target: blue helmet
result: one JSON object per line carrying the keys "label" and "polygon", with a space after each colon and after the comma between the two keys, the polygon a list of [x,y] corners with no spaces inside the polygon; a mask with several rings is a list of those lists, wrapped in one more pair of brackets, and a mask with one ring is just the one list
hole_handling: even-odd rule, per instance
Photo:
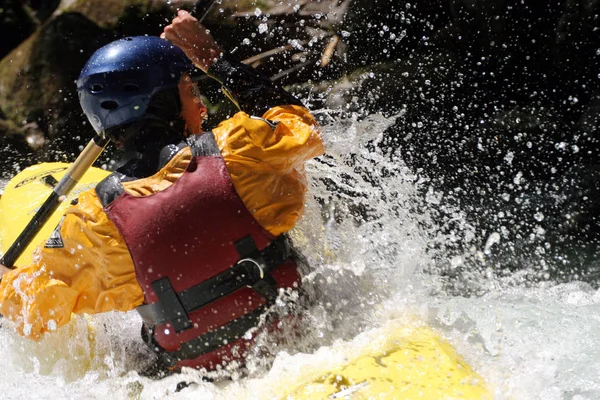
{"label": "blue helmet", "polygon": [[97,50],[85,65],[77,81],[77,88],[81,106],[96,132],[102,135],[108,129],[146,118],[146,112],[151,99],[158,92],[177,85],[182,74],[193,70],[194,66],[181,49],[158,37],[148,36],[137,36],[117,40]]}

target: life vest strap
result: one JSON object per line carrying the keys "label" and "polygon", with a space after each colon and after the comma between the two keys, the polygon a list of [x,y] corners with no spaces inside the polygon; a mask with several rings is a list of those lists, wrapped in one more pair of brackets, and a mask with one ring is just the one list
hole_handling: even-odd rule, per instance
{"label": "life vest strap", "polygon": [[235,243],[237,249],[240,256],[240,261],[229,269],[203,282],[178,293],[174,291],[168,278],[163,278],[151,284],[159,299],[158,302],[137,307],[137,309],[145,323],[152,326],[171,322],[177,333],[190,328],[192,324],[188,315],[216,300],[244,287],[250,287],[266,299],[268,304],[273,304],[277,296],[276,282],[269,272],[290,258],[292,252],[286,237],[281,235],[260,252],[257,248],[251,236],[246,237]]}
{"label": "life vest strap", "polygon": [[159,302],[165,309],[170,311],[169,318],[176,332],[180,332],[189,328],[193,326],[192,325],[187,312],[184,306],[178,297],[172,286],[168,277],[166,277],[152,283],[152,287],[156,294],[159,300]]}
{"label": "life vest strap", "polygon": [[182,344],[178,350],[172,351],[168,351],[164,349],[153,339],[153,327],[147,327],[148,333],[144,335],[149,345],[155,352],[160,353],[161,360],[171,365],[175,365],[182,360],[193,359],[210,352],[217,350],[225,345],[243,337],[249,330],[258,325],[261,317],[266,311],[266,307],[262,306],[255,310],[236,319],[216,329]]}

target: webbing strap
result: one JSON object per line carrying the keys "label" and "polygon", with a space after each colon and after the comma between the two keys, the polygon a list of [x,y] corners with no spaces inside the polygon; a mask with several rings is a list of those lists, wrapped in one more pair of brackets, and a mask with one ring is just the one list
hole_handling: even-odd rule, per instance
{"label": "webbing strap", "polygon": [[[251,236],[236,242],[236,247],[242,258],[238,263],[227,270],[199,284],[178,293],[173,290],[167,277],[155,282],[151,286],[160,282],[159,288],[162,294],[155,290],[159,299],[157,303],[141,305],[137,309],[145,322],[153,326],[170,322],[177,333],[192,326],[188,316],[192,312],[243,287],[250,287],[265,298],[268,304],[272,304],[277,297],[276,282],[269,272],[289,258],[291,254],[289,246],[285,237],[281,235],[262,251],[258,251]],[[168,285],[163,281],[167,281]]]}
{"label": "webbing strap", "polygon": [[178,297],[171,284],[169,278],[165,277],[152,283],[152,286],[159,300],[160,304],[162,304],[165,309],[170,310],[170,320],[176,332],[182,331],[191,327],[192,325],[187,312],[185,308]]}
{"label": "webbing strap", "polygon": [[[267,309],[263,306],[214,330],[204,334],[181,345],[180,349],[173,351],[166,351],[153,342],[151,346],[158,350],[162,355],[170,364],[175,365],[178,361],[197,358],[202,355],[218,349],[238,339],[242,338],[247,331],[258,325],[261,316]],[[150,335],[151,339],[154,336]]]}

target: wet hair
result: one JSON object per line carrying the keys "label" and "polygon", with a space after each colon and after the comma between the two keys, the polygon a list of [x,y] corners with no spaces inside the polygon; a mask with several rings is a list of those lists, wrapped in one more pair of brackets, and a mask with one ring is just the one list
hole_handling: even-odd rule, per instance
{"label": "wet hair", "polygon": [[170,121],[181,120],[180,114],[181,112],[181,102],[177,86],[160,91],[153,96],[148,106],[146,113],[147,114],[157,117],[161,119]]}
{"label": "wet hair", "polygon": [[176,139],[184,139],[183,133],[185,128],[185,122],[181,116],[181,104],[178,90],[176,87],[163,90],[153,95],[143,119],[127,124],[120,125],[107,130],[106,135],[113,140],[123,143],[125,151],[142,151],[149,145],[156,143],[160,144],[170,142]]}

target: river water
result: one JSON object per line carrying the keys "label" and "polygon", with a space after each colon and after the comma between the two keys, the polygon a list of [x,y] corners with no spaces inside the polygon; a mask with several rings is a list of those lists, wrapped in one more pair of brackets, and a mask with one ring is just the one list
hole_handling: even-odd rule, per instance
{"label": "river water", "polygon": [[[3,399],[41,398],[97,399],[112,398],[151,399],[255,399],[276,398],[283,388],[293,387],[310,373],[341,365],[345,357],[358,353],[365,344],[388,332],[391,326],[414,320],[424,321],[444,336],[485,380],[496,399],[600,399],[600,292],[582,282],[534,284],[521,279],[498,278],[491,274],[477,274],[474,279],[483,290],[479,297],[446,292],[445,277],[435,271],[444,250],[432,251],[431,242],[441,243],[452,239],[431,228],[436,223],[428,211],[439,204],[438,194],[430,190],[424,200],[418,189],[423,185],[398,159],[384,154],[371,144],[381,140],[385,129],[394,120],[375,115],[362,120],[332,117],[323,112],[323,136],[327,145],[327,155],[309,163],[310,188],[305,217],[291,235],[311,266],[304,283],[311,300],[301,307],[302,319],[293,329],[283,331],[277,345],[269,338],[260,336],[256,353],[244,372],[223,371],[229,378],[216,383],[204,382],[196,371],[188,371],[156,381],[140,377],[135,370],[152,358],[139,338],[139,317],[134,313],[113,313],[78,319],[36,344],[20,337],[6,321],[0,328],[0,389]],[[446,260],[452,265],[461,264],[461,257],[449,253]],[[194,383],[178,393],[174,388],[182,381]]]}

